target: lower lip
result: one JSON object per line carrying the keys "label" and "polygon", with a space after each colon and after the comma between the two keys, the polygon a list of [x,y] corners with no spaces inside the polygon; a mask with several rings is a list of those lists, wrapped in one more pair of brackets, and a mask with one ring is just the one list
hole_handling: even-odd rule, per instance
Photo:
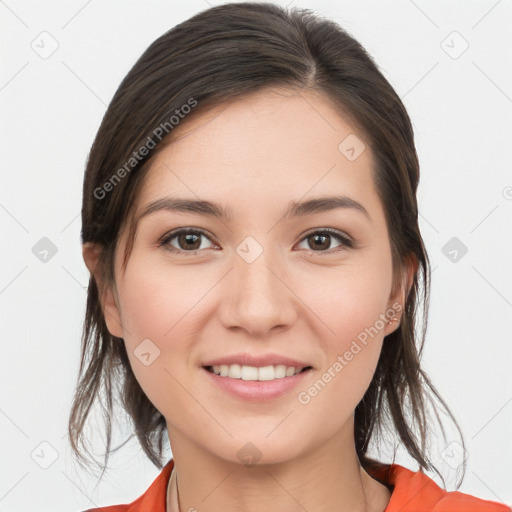
{"label": "lower lip", "polygon": [[251,401],[266,401],[276,399],[291,390],[304,380],[311,373],[312,369],[304,371],[293,376],[280,378],[268,381],[251,381],[226,377],[222,377],[202,367],[202,369],[212,381],[222,389],[238,397]]}

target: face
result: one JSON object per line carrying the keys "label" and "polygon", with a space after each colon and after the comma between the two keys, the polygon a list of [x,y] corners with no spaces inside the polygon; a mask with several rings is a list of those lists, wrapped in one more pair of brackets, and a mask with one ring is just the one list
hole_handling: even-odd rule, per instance
{"label": "face", "polygon": [[[175,140],[160,153],[151,166],[136,203],[137,234],[126,268],[121,268],[127,233],[120,238],[115,261],[115,286],[104,297],[105,314],[110,333],[124,339],[133,371],[146,395],[166,419],[171,443],[173,436],[221,458],[239,463],[244,449],[257,451],[261,463],[284,461],[319,446],[352,422],[354,409],[371,383],[385,336],[397,327],[389,318],[400,315],[401,295],[392,296],[392,259],[384,212],[374,184],[370,148],[327,99],[318,93],[268,89],[187,120],[174,134]],[[292,358],[313,368],[296,377],[286,390],[271,396],[240,397],[219,385],[220,377],[214,377],[202,366],[211,360],[242,354],[257,356],[271,354]],[[174,211],[164,201],[176,198],[214,203],[228,215],[221,217],[190,210]],[[285,213],[292,203],[340,196],[345,200],[331,207],[292,209]],[[186,227],[191,233],[178,233]]]}

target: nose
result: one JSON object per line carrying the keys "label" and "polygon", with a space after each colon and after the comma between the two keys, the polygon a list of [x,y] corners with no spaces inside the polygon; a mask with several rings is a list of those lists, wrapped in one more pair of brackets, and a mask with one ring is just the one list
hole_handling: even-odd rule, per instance
{"label": "nose", "polygon": [[234,255],[233,268],[224,281],[225,291],[224,298],[220,306],[220,319],[225,328],[232,330],[243,330],[253,337],[266,337],[273,330],[284,330],[290,327],[296,319],[298,314],[298,301],[293,292],[293,287],[283,265],[279,265],[277,256],[268,250],[264,250],[254,261],[250,262],[237,254]]}

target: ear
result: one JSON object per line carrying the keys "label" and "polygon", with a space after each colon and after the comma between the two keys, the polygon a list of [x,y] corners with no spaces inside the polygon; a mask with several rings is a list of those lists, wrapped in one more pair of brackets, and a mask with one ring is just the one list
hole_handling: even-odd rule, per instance
{"label": "ear", "polygon": [[119,338],[123,338],[123,332],[121,320],[120,309],[116,295],[113,290],[113,286],[109,284],[102,291],[103,283],[97,264],[103,248],[98,244],[88,242],[82,245],[82,253],[84,261],[91,275],[95,280],[97,285],[102,309],[109,332],[114,336]]}
{"label": "ear", "polygon": [[418,269],[418,262],[415,256],[411,254],[404,262],[405,267],[401,276],[400,277],[400,285],[392,292],[388,301],[388,310],[396,311],[395,317],[400,321],[391,321],[387,322],[383,332],[385,336],[391,333],[398,328],[401,319],[404,313],[405,303],[413,283],[414,277]]}

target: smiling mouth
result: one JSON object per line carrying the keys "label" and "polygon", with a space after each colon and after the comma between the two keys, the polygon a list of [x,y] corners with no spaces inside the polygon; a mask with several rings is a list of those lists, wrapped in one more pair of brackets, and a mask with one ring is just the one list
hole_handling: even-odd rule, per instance
{"label": "smiling mouth", "polygon": [[215,372],[213,366],[203,366],[204,369],[211,373],[220,377],[228,377],[232,379],[252,381],[270,381],[294,376],[307,371],[312,370],[312,366],[306,366],[300,370],[288,367],[286,372],[275,372],[275,367],[271,370],[266,370],[264,374],[260,373],[260,367],[248,367],[244,370],[247,367],[242,366],[238,372],[232,373],[225,370],[220,372],[218,366]]}

